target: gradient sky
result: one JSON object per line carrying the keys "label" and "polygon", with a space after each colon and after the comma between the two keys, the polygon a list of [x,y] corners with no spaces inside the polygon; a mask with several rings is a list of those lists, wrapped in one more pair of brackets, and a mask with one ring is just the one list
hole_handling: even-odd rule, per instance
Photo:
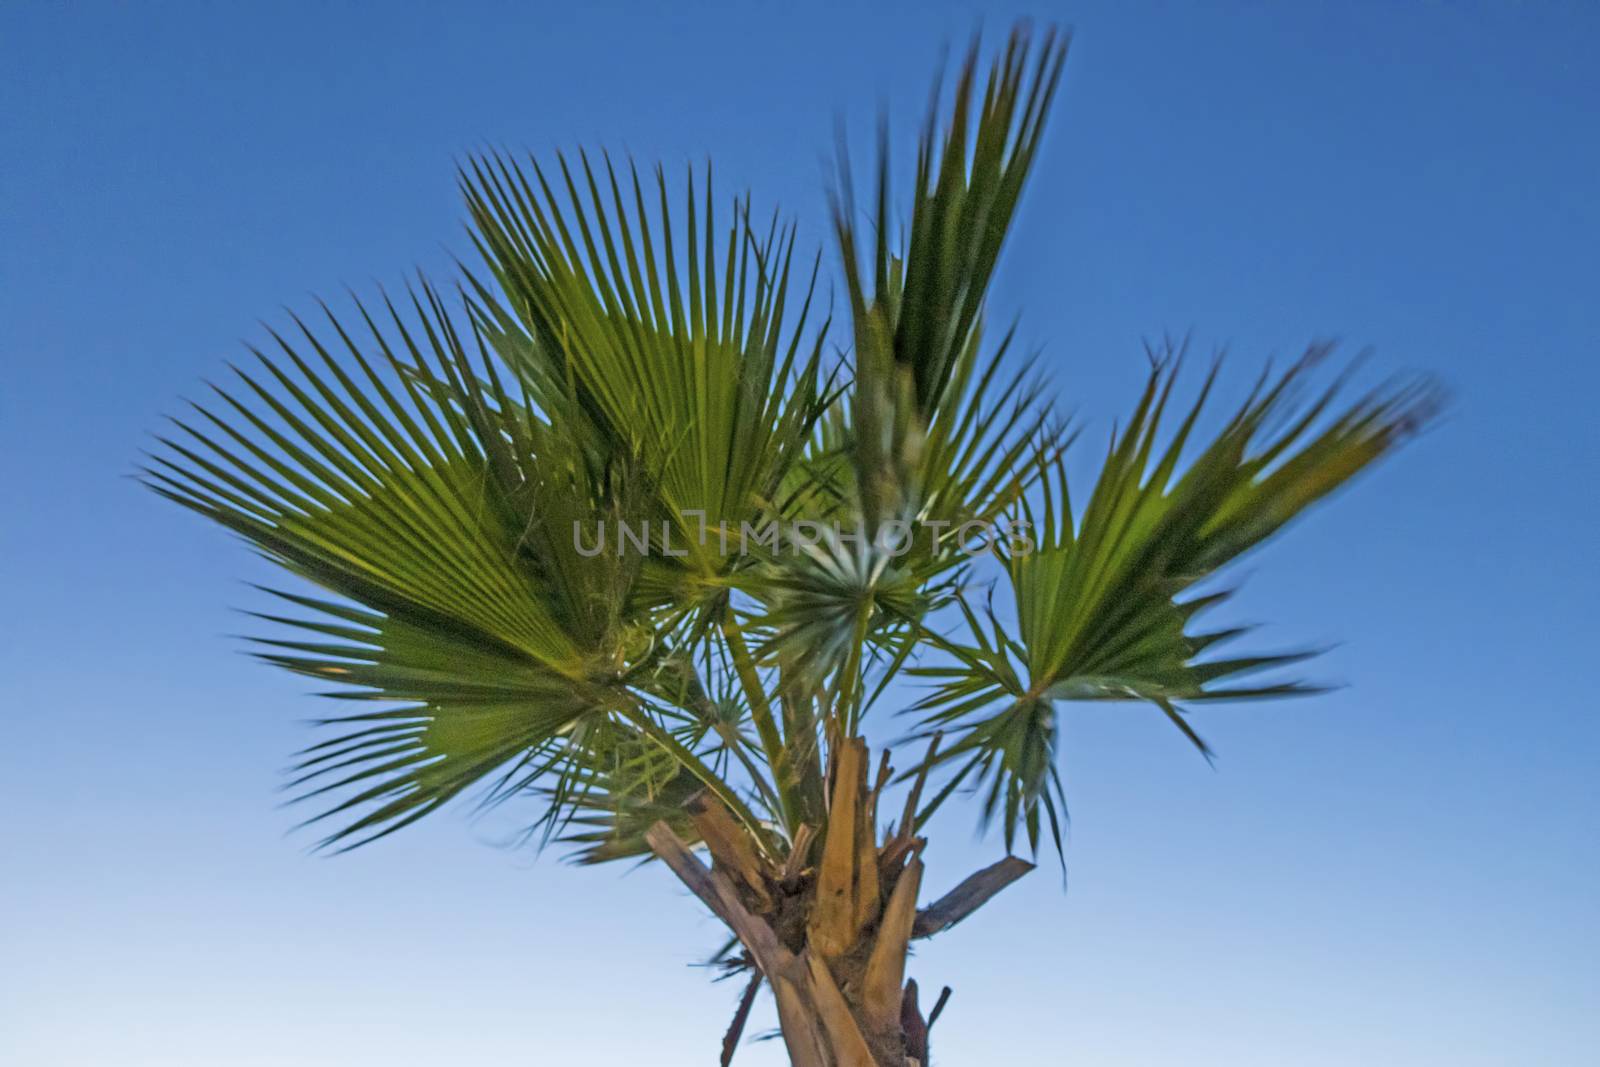
{"label": "gradient sky", "polygon": [[[1579,1065],[1599,1040],[1600,716],[1593,710],[1600,370],[1597,8],[1583,3],[1398,3],[1082,4],[1032,10],[1078,27],[1064,90],[994,294],[1097,443],[1144,376],[1141,338],[1170,331],[1232,350],[1232,391],[1266,359],[1331,334],[1374,349],[1377,370],[1436,370],[1457,396],[1444,425],[1251,561],[1240,615],[1271,622],[1266,643],[1338,642],[1314,673],[1350,685],[1315,701],[1200,710],[1194,720],[1220,754],[1214,772],[1153,711],[1076,707],[1066,715],[1063,766],[1072,812],[1067,885],[1047,866],[913,961],[924,987],[956,987],[933,1044],[941,1064],[1227,1065]],[[689,966],[717,943],[715,924],[660,870],[585,870],[492,844],[514,823],[447,813],[354,856],[316,860],[277,803],[278,773],[317,708],[302,681],[252,665],[232,638],[263,569],[238,544],[127,480],[149,431],[286,307],[398,280],[414,264],[442,273],[462,240],[450,160],[480,145],[608,147],[676,165],[714,153],[724,191],[750,187],[824,238],[824,164],[840,115],[862,133],[886,106],[905,145],[944,42],[963,41],[981,14],[967,7],[694,8],[684,15],[619,5],[422,4],[148,5],[8,3],[0,14],[0,460],[4,729],[0,771],[0,1061],[18,1067],[710,1063],[738,991]],[[934,891],[1000,854],[963,812],[943,822],[929,862]],[[771,1041],[741,1050],[746,1067],[782,1061]],[[1012,12],[982,13],[995,36]]]}

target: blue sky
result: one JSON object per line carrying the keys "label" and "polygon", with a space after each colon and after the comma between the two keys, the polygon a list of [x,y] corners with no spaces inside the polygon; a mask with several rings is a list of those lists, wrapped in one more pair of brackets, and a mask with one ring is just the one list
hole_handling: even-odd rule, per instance
{"label": "blue sky", "polygon": [[[1600,721],[1589,704],[1596,629],[1600,358],[1597,10],[1580,3],[1081,4],[1030,9],[1079,30],[1056,115],[994,293],[1094,439],[1130,404],[1144,372],[1141,338],[1169,331],[1231,348],[1233,381],[1321,336],[1374,347],[1377,370],[1432,369],[1457,397],[1445,424],[1247,564],[1242,614],[1271,623],[1270,643],[1338,642],[1316,673],[1350,685],[1309,703],[1204,709],[1195,721],[1221,755],[1213,772],[1154,714],[1127,708],[1070,710],[1062,760],[1072,812],[1068,886],[1043,869],[914,961],[923,986],[957,989],[934,1038],[941,1063],[1579,1065],[1597,1044]],[[650,8],[619,5],[189,5],[17,4],[0,12],[0,334],[4,740],[0,755],[0,1060],[25,1066],[709,1063],[737,992],[688,967],[718,941],[713,923],[659,871],[584,870],[491,844],[512,824],[449,813],[351,857],[310,859],[273,790],[315,707],[302,683],[252,665],[231,638],[262,569],[240,546],[127,480],[148,432],[285,308],[397,281],[414,265],[442,274],[462,240],[451,157],[480,146],[602,146],[675,165],[713,154],[722,183],[792,212],[817,246],[824,239],[824,165],[840,115],[859,133],[886,107],[905,143],[944,42],[962,42],[981,17],[996,36],[1013,11],[952,6]],[[935,889],[1000,853],[960,816],[944,824],[929,865]],[[782,1062],[771,1042],[742,1050],[746,1066]]]}

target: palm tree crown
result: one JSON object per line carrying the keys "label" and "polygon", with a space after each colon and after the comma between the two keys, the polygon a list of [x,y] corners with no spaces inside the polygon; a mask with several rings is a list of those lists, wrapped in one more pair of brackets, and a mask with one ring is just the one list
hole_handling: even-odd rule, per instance
{"label": "palm tree crown", "polygon": [[[985,72],[976,46],[917,142],[909,222],[894,218],[886,148],[864,207],[844,171],[833,204],[846,313],[836,322],[819,297],[824,261],[798,258],[796,227],[714,195],[710,170],[678,179],[586,153],[542,163],[493,153],[469,159],[459,172],[478,261],[448,293],[428,283],[278,336],[164,436],[144,475],[151,488],[231,529],[303,583],[275,592],[260,658],[332,685],[352,711],[320,720],[327,735],[298,755],[293,777],[329,850],[348,849],[393,832],[476,786],[486,801],[532,800],[536,836],[568,843],[586,864],[658,854],[693,886],[701,843],[713,854],[718,882],[702,894],[746,948],[731,962],[766,974],[785,1005],[779,952],[833,969],[874,1062],[886,1062],[868,948],[852,973],[847,944],[904,922],[897,942],[949,926],[999,885],[914,913],[920,828],[952,796],[973,796],[1012,845],[1059,839],[1063,803],[1053,755],[1063,701],[1119,700],[1152,706],[1205,751],[1184,715],[1189,703],[1306,693],[1278,672],[1301,654],[1217,651],[1244,632],[1198,621],[1229,595],[1207,580],[1411,436],[1437,408],[1428,382],[1398,382],[1352,398],[1311,384],[1324,347],[1261,381],[1213,434],[1200,429],[1215,370],[1192,405],[1173,411],[1178,354],[1162,349],[1088,492],[1069,488],[1063,457],[1075,432],[1053,414],[1034,369],[984,327],[984,300],[1058,86],[1067,41],[1019,29]],[[927,680],[908,714],[920,758],[901,776],[868,766],[863,727],[903,673]],[[796,1063],[854,1062],[831,1022],[811,1053],[790,1040]],[[880,846],[872,813],[896,781],[906,783],[903,812]],[[896,975],[893,1010],[907,1056],[918,1046]],[[800,933],[783,926],[781,896],[800,887]],[[1028,868],[1013,860],[988,876],[1001,884]],[[810,1007],[829,1017],[825,981]]]}

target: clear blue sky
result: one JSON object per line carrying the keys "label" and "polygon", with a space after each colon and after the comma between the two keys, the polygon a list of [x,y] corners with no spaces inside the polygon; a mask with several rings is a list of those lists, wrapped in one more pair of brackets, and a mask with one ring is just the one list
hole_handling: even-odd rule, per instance
{"label": "clear blue sky", "polygon": [[[957,987],[935,1037],[940,1062],[1142,1065],[1583,1065],[1599,1043],[1600,717],[1592,705],[1597,583],[1600,173],[1600,13],[1587,3],[1043,4],[1079,31],[1054,124],[995,295],[1095,435],[1128,406],[1144,369],[1140,338],[1168,330],[1232,348],[1238,376],[1329,333],[1376,348],[1379,369],[1432,368],[1457,394],[1449,422],[1252,561],[1245,607],[1280,643],[1340,641],[1317,673],[1351,685],[1315,702],[1202,710],[1195,720],[1221,754],[1215,773],[1154,715],[1125,708],[1072,710],[1063,762],[1072,811],[1069,889],[1042,870],[914,962],[925,985]],[[450,158],[473,147],[601,145],[675,163],[713,153],[726,189],[749,186],[823,237],[823,168],[837,115],[866,131],[883,105],[904,132],[919,113],[941,42],[963,40],[979,16],[969,8],[693,8],[683,15],[618,5],[420,4],[147,5],[8,3],[0,14],[0,510],[4,735],[0,758],[0,1061],[18,1066],[571,1064],[708,1064],[737,992],[688,967],[717,940],[714,924],[659,871],[573,870],[548,857],[486,846],[511,824],[448,814],[348,858],[309,859],[273,789],[315,706],[302,683],[249,663],[231,638],[262,569],[239,545],[127,481],[145,434],[283,308],[445,265],[462,241]],[[935,888],[998,854],[959,817],[930,858]],[[740,1052],[747,1067],[781,1061],[769,1042]]]}

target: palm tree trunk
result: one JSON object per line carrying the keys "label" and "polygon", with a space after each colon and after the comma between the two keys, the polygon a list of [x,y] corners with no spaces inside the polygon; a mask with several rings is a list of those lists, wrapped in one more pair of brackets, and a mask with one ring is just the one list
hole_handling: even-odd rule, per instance
{"label": "palm tree trunk", "polygon": [[[854,1003],[828,974],[793,986],[782,983],[776,986],[781,1030],[794,1067],[925,1067],[929,1062],[929,1030],[932,1022],[921,1014],[916,980],[907,980],[894,1020],[875,1029],[870,1024],[872,1017],[864,1004]],[[950,991],[947,986],[935,1009],[935,1018]]]}
{"label": "palm tree trunk", "polygon": [[[877,804],[891,773],[886,754],[869,785],[867,747],[860,739],[846,739],[835,746],[831,757],[829,811],[820,854],[813,860],[817,835],[807,826],[795,834],[786,857],[771,856],[769,845],[752,837],[716,798],[702,793],[688,803],[692,821],[713,860],[709,870],[664,822],[656,824],[646,836],[654,852],[739,938],[751,967],[769,983],[777,1002],[781,1030],[794,1067],[926,1067],[930,1021],[920,1013],[916,983],[905,976],[910,942],[952,926],[1033,866],[1012,856],[968,879],[944,898],[919,912],[917,906],[923,873],[921,854],[926,842],[913,833],[921,780],[913,786],[900,822],[877,840]],[[725,1043],[725,1063],[737,1041],[743,1011]]]}

